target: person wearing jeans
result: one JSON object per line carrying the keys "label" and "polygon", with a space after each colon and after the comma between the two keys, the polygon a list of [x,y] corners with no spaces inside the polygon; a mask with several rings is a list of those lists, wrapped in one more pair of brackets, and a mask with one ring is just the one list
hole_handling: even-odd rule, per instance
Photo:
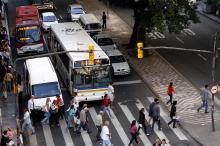
{"label": "person wearing jeans", "polygon": [[105,94],[104,97],[103,102],[102,100],[103,111],[107,113],[109,117],[112,117],[110,110],[110,104],[111,102],[107,94]]}
{"label": "person wearing jeans", "polygon": [[198,113],[200,109],[204,107],[205,107],[205,113],[208,113],[208,100],[209,96],[208,85],[205,85],[205,87],[202,91],[201,94],[202,104],[197,110]]}
{"label": "person wearing jeans", "polygon": [[154,130],[154,125],[156,121],[158,125],[158,130],[161,130],[160,117],[160,112],[159,101],[157,101],[153,108],[153,117],[152,130]]}
{"label": "person wearing jeans", "polygon": [[105,121],[104,126],[102,128],[101,134],[102,142],[103,146],[111,146],[111,140],[110,142],[111,134],[109,131],[109,121]]}

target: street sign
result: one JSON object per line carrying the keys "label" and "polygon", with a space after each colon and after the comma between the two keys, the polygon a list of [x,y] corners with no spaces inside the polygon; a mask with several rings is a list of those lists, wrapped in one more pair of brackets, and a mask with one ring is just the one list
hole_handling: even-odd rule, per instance
{"label": "street sign", "polygon": [[213,85],[210,89],[210,91],[212,94],[216,94],[218,91],[218,86],[217,85]]}

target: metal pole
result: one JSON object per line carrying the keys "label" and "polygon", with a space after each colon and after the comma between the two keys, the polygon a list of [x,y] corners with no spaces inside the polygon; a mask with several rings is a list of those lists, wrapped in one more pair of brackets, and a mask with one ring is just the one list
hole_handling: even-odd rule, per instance
{"label": "metal pole", "polygon": [[[216,41],[218,33],[219,32],[216,32],[214,38],[213,54],[212,67],[212,82],[214,86],[215,82],[215,73],[216,59],[217,55],[216,46]],[[212,130],[214,133],[215,129],[214,116],[214,94],[212,94],[212,98],[211,109],[211,114],[212,126]]]}
{"label": "metal pole", "polygon": [[107,17],[109,20],[109,0],[107,0]]}

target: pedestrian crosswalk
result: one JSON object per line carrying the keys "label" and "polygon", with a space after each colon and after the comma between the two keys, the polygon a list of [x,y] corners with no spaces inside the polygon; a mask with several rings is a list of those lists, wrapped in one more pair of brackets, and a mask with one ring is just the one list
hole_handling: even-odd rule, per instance
{"label": "pedestrian crosswalk", "polygon": [[[96,117],[102,107],[98,106],[96,107],[89,107],[88,118],[89,116],[89,127],[92,132],[93,133],[89,134],[85,131],[82,130],[81,134],[76,134],[72,129],[68,129],[66,121],[64,119],[59,121],[59,126],[49,127],[49,125],[38,123],[35,128],[36,134],[29,137],[31,142],[31,146],[60,146],[62,142],[62,146],[97,146],[102,144],[96,140],[96,135],[97,131],[96,126]],[[106,120],[110,121],[110,131],[112,134],[111,143],[112,141],[113,146],[119,146],[128,145],[131,137],[129,131],[129,124],[134,120],[138,120],[138,110],[144,107],[148,107],[143,99],[149,100],[149,102],[153,101],[153,97],[147,97],[142,99],[135,98],[134,101],[136,102],[114,102],[114,108],[110,110],[112,117],[108,117],[106,112],[103,117],[104,122]],[[161,113],[162,131],[159,131],[155,124],[155,130],[151,131],[150,125],[147,128],[150,133],[150,136],[147,136],[141,128],[140,130],[140,134],[138,138],[143,146],[152,146],[156,138],[165,139],[171,143],[171,145],[175,137],[175,142],[185,140],[183,141],[188,141],[187,137],[180,128],[173,129],[167,127],[167,123],[170,119],[169,120],[169,115],[161,106]],[[146,114],[146,121],[148,118],[148,114],[146,109],[145,116]]]}

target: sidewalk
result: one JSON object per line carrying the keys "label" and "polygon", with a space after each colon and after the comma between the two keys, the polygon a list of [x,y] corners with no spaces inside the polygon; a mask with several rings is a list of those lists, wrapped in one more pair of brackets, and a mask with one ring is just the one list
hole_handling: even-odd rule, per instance
{"label": "sidewalk", "polygon": [[203,11],[204,3],[201,1],[196,2],[198,3],[197,9],[197,13],[198,12],[204,16],[205,16],[210,19],[214,21],[215,21],[215,22],[220,24],[220,17],[217,16],[213,14],[208,14],[204,12]]}
{"label": "sidewalk", "polygon": [[[9,128],[13,129],[14,133],[15,133],[14,138],[15,145],[17,142],[16,137],[17,137],[16,133],[17,129],[16,118],[16,99],[17,97],[12,93],[8,93],[7,97],[8,96],[7,100],[1,99],[0,100],[0,122],[1,128],[0,126],[1,133],[4,129]],[[7,16],[4,10],[3,12],[0,21],[1,21],[0,26],[5,26],[7,30],[9,37],[8,25],[7,20]],[[10,39],[10,37],[8,38]],[[8,41],[10,42],[10,40]]]}
{"label": "sidewalk", "polygon": [[[177,112],[180,116],[183,129],[185,130],[200,143],[205,146],[219,146],[220,140],[219,141],[220,129],[220,111],[219,107],[216,107],[215,112],[215,116],[216,132],[211,132],[211,117],[210,113],[205,115],[203,112],[197,113],[196,109],[200,105],[201,101],[200,95],[200,91],[196,88],[182,75],[172,66],[163,58],[157,53],[153,52],[152,56],[145,57],[141,61],[134,57],[128,55],[129,60],[131,65],[138,73],[143,79],[148,86],[160,99],[164,104],[163,104],[168,110],[170,107],[166,105],[167,98],[166,88],[170,81],[174,82],[174,87],[176,91],[174,97],[178,102]],[[127,46],[132,30],[132,28],[118,16],[112,9],[108,10],[109,14],[109,18],[107,22],[107,28],[108,28],[106,32],[110,34],[117,42],[121,48],[124,54],[128,54]],[[102,11],[107,11],[107,8],[104,3],[103,3],[98,0],[79,0],[79,3],[82,4],[87,11],[93,13],[101,20]]]}

